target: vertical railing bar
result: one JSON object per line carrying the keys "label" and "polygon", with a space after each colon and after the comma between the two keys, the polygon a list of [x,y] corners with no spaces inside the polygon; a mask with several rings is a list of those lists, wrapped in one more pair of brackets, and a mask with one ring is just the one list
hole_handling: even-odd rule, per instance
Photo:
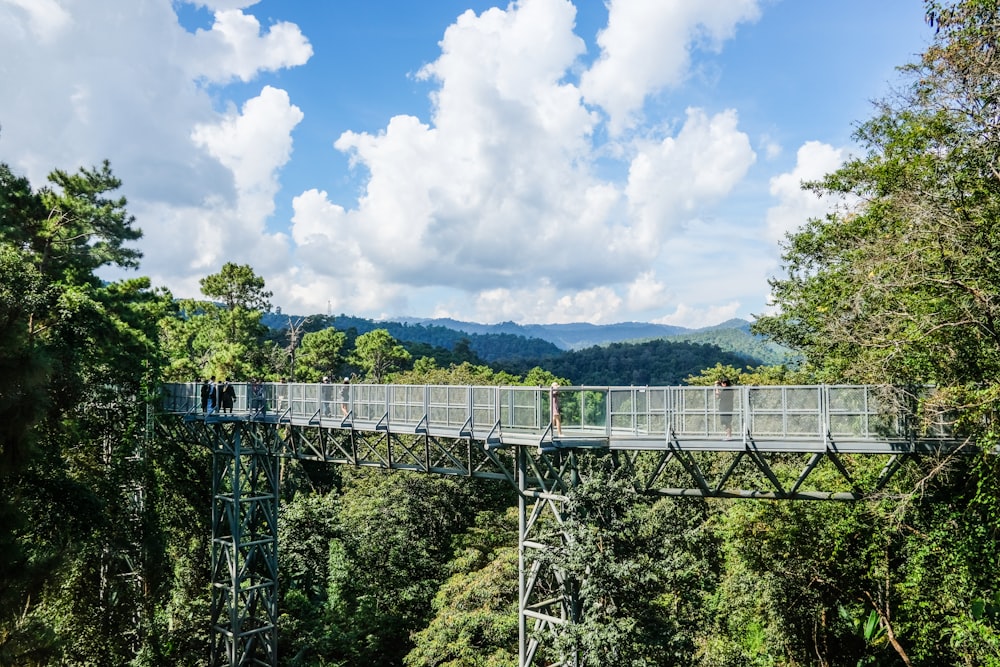
{"label": "vertical railing bar", "polygon": [[674,388],[666,388],[666,399],[669,403],[671,407],[671,421],[669,429],[667,430],[668,438],[670,433],[675,433],[679,430],[680,422],[680,404],[679,399],[675,392]]}
{"label": "vertical railing bar", "polygon": [[427,421],[429,427],[431,422],[430,417],[430,393],[431,389],[430,385],[423,385],[423,413],[424,417]]}
{"label": "vertical railing bar", "polygon": [[605,437],[610,439],[611,435],[611,405],[612,401],[611,396],[611,389],[609,385],[606,390],[605,397]]}
{"label": "vertical railing bar", "polygon": [[830,410],[830,386],[823,383],[820,387],[820,409],[822,426],[826,426],[819,435],[821,439],[832,433],[832,428]]}
{"label": "vertical railing bar", "polygon": [[475,420],[475,412],[473,392],[473,386],[468,384],[466,394],[467,410],[466,418],[474,434]]}

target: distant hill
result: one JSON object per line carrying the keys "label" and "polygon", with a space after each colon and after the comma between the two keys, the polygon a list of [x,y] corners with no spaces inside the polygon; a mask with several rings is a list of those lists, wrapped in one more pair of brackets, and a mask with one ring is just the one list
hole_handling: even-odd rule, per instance
{"label": "distant hill", "polygon": [[[735,319],[702,329],[634,322],[604,325],[582,324],[521,325],[511,322],[480,324],[443,318],[433,319],[404,318],[400,321],[373,320],[341,314],[336,316],[312,316],[328,326],[360,335],[376,329],[386,329],[392,337],[406,344],[453,350],[467,347],[483,362],[521,374],[534,365],[539,365],[581,384],[674,384],[703,369],[719,363],[743,366],[794,364],[798,359],[792,351],[753,335],[747,320]],[[263,317],[263,323],[275,330],[288,327],[288,315],[269,313]],[[422,349],[418,354],[434,354]]]}
{"label": "distant hill", "polygon": [[746,356],[723,350],[714,345],[708,344],[658,339],[639,343],[615,343],[567,352],[557,358],[546,360],[543,367],[558,376],[569,378],[574,384],[597,386],[658,386],[683,384],[687,378],[719,363],[739,368],[759,365],[760,361]]}
{"label": "distant hill", "polygon": [[[436,324],[429,324],[374,320],[343,315],[331,317],[331,324],[338,330],[347,331],[353,329],[360,335],[376,329],[386,329],[394,339],[403,342],[422,343],[434,347],[453,350],[460,341],[467,340],[471,351],[481,360],[488,363],[507,362],[518,362],[525,359],[547,360],[564,352],[553,343],[540,339],[503,331],[468,332]],[[279,327],[287,327],[287,317],[284,318]],[[265,317],[265,324],[271,326]]]}
{"label": "distant hill", "polygon": [[713,345],[725,351],[757,360],[758,364],[773,365],[794,365],[800,360],[800,356],[790,349],[751,333],[749,322],[741,319],[733,319],[716,326],[669,336],[664,340],[679,342],[687,342]]}
{"label": "distant hill", "polygon": [[443,318],[435,319],[404,319],[408,322],[432,326],[440,326],[473,334],[504,333],[545,340],[564,350],[577,351],[596,346],[603,346],[615,343],[642,343],[657,340],[715,345],[724,351],[733,353],[759,364],[775,365],[796,363],[799,356],[789,349],[755,335],[750,332],[751,323],[742,319],[734,318],[713,326],[693,329],[678,326],[631,322],[603,325],[580,323],[569,324],[521,325],[511,322],[488,325]]}
{"label": "distant hill", "polygon": [[653,339],[677,335],[692,331],[684,327],[649,323],[633,322],[599,325],[586,323],[521,325],[513,322],[504,322],[490,325],[467,322],[444,318],[430,319],[402,318],[401,321],[428,326],[440,326],[472,334],[503,333],[544,340],[549,342],[564,350],[577,350],[597,345],[603,345],[618,342]]}

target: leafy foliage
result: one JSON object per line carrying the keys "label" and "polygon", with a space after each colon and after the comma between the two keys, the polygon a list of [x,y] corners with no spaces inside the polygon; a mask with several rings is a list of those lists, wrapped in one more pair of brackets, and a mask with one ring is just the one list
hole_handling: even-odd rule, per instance
{"label": "leafy foliage", "polygon": [[[917,62],[905,68],[909,84],[894,97],[878,104],[875,117],[859,126],[856,137],[866,151],[810,188],[841,203],[836,211],[822,219],[812,220],[787,239],[784,252],[785,276],[771,281],[779,313],[759,319],[754,330],[802,352],[819,379],[832,381],[936,385],[935,396],[922,406],[930,419],[952,424],[956,432],[988,451],[1000,440],[998,424],[1000,361],[1000,284],[996,264],[1000,210],[1000,55],[1000,6],[993,1],[965,0],[951,3],[927,2],[928,21],[936,30],[934,41]],[[914,489],[949,502],[908,515],[915,535],[901,531],[884,534],[880,560],[887,574],[879,596],[871,587],[865,592],[898,659],[916,664],[996,664],[997,629],[975,616],[973,600],[989,597],[997,561],[991,551],[1000,516],[994,457],[988,455],[971,468],[956,460],[940,462]],[[938,588],[937,603],[924,596]],[[940,568],[929,552],[949,563]]]}
{"label": "leafy foliage", "polygon": [[706,505],[672,500],[659,503],[636,492],[629,472],[614,465],[612,457],[595,455],[584,458],[581,484],[570,492],[561,530],[565,533],[563,549],[547,556],[582,599],[581,618],[557,638],[556,645],[564,657],[579,655],[589,664],[612,665],[687,665],[694,648],[693,628],[703,622],[704,599],[712,588],[716,546],[710,532],[705,530]]}
{"label": "leafy foliage", "polygon": [[176,310],[160,320],[160,341],[171,360],[165,374],[165,380],[184,382],[214,376],[221,380],[226,379],[246,381],[255,377],[281,377],[285,375],[285,355],[271,342],[265,340],[266,328],[261,323],[262,314],[258,308],[267,307],[270,293],[264,290],[264,281],[254,273],[251,267],[227,263],[219,273],[211,275],[201,281],[203,293],[208,297],[222,299],[223,306],[211,301],[182,300],[176,306]]}
{"label": "leafy foliage", "polygon": [[409,667],[439,666],[458,667],[513,667],[518,664],[517,647],[518,620],[517,599],[518,554],[517,549],[517,512],[511,509],[504,513],[486,510],[476,516],[475,525],[456,537],[455,555],[447,567],[451,574],[438,590],[433,602],[434,616],[424,629],[414,635],[415,646],[406,656],[403,664]]}
{"label": "leafy foliage", "polygon": [[784,258],[787,277],[771,281],[780,314],[760,318],[754,329],[800,351],[830,378],[877,382],[934,383],[943,386],[996,379],[1000,365],[1000,285],[995,267],[998,245],[1000,127],[996,113],[1000,61],[996,58],[997,14],[995,3],[960,2],[949,8],[930,2],[929,11],[938,27],[937,38],[918,63],[907,68],[913,83],[896,99],[880,103],[876,117],[860,125],[855,137],[868,151],[812,186],[816,192],[842,202],[840,209],[826,218],[810,221],[786,242]]}
{"label": "leafy foliage", "polygon": [[155,323],[169,308],[168,294],[152,291],[146,278],[106,284],[93,273],[104,266],[134,267],[140,255],[125,244],[139,237],[122,199],[108,196],[120,185],[106,162],[101,168],[49,174],[50,185],[35,192],[4,165],[0,166],[0,273],[0,316],[4,324],[0,338],[0,361],[6,372],[1,404],[19,414],[7,414],[0,449],[0,480],[5,491],[0,501],[0,540],[3,544],[4,583],[0,587],[0,661],[21,664],[73,663],[118,664],[129,661],[138,647],[154,642],[151,623],[131,623],[135,611],[151,602],[134,582],[139,569],[155,572],[154,554],[136,549],[149,515],[146,507],[132,503],[131,483],[150,472],[145,463],[134,456],[143,443],[144,412],[141,402],[159,373]]}
{"label": "leafy foliage", "polygon": [[561,356],[544,362],[544,366],[555,374],[573,378],[577,385],[647,386],[680,385],[685,378],[717,363],[739,366],[746,365],[750,360],[709,345],[692,343],[658,340],[644,343],[616,343],[603,347],[595,347],[573,352],[568,352]]}
{"label": "leafy foliage", "polygon": [[355,341],[355,347],[349,361],[362,369],[367,378],[376,383],[382,383],[393,370],[399,369],[410,360],[410,354],[390,336],[385,329],[377,329],[359,336]]}
{"label": "leafy foliage", "polygon": [[303,335],[301,345],[296,355],[296,371],[294,375],[298,381],[307,382],[319,382],[324,376],[331,378],[339,375],[344,365],[344,358],[341,351],[347,338],[344,333],[331,328],[327,328],[313,333]]}

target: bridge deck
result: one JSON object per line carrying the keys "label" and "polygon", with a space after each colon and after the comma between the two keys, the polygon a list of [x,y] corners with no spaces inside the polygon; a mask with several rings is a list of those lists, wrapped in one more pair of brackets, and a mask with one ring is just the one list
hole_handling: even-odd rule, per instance
{"label": "bridge deck", "polygon": [[269,383],[264,384],[264,410],[258,409],[247,383],[233,383],[237,395],[231,412],[205,414],[198,383],[166,384],[160,406],[163,411],[206,420],[261,420],[334,429],[426,435],[431,437],[472,439],[490,447],[535,446],[546,448],[604,448],[634,450],[744,451],[749,447],[763,452],[924,453],[955,445],[946,423],[925,423],[914,409],[921,397],[897,388],[869,385],[739,386],[721,390],[711,387],[560,387],[558,392],[563,434],[554,433],[548,387]]}

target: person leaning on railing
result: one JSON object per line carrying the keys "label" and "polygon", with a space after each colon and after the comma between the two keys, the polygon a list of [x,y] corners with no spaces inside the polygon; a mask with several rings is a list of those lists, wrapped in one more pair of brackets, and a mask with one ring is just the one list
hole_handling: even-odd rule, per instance
{"label": "person leaning on railing", "polygon": [[250,387],[251,393],[251,407],[254,416],[266,414],[266,403],[264,386],[260,379],[255,378],[252,382]]}

